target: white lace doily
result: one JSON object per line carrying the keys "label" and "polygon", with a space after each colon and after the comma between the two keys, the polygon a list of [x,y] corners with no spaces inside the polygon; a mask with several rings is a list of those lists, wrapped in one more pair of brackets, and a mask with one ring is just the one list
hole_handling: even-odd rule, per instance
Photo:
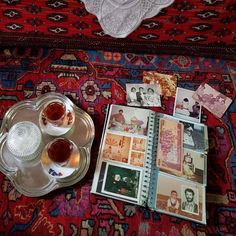
{"label": "white lace doily", "polygon": [[159,13],[160,10],[168,6],[174,2],[174,0],[82,0],[86,7],[87,11],[93,14],[97,17],[100,24],[104,32],[105,33],[113,37],[120,38],[124,38],[136,29],[141,23],[144,19],[152,17]]}

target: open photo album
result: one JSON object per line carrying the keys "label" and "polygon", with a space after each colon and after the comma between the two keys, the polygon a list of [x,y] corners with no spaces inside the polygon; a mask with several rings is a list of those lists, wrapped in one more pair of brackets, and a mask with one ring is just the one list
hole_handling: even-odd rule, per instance
{"label": "open photo album", "polygon": [[200,123],[184,120],[160,113],[155,112],[149,109],[116,105],[109,105],[107,113],[96,167],[91,192],[93,193],[147,207],[153,210],[201,223],[206,224],[206,209],[205,211],[208,139],[207,127]]}

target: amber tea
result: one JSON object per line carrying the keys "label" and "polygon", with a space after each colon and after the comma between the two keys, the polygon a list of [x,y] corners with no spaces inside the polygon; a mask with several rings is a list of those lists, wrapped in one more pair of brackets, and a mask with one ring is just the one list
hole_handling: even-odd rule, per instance
{"label": "amber tea", "polygon": [[58,126],[62,124],[66,113],[66,108],[64,104],[60,102],[55,101],[48,104],[43,111],[44,116],[46,120],[54,125]]}
{"label": "amber tea", "polygon": [[49,158],[54,162],[62,165],[67,163],[72,153],[73,149],[73,144],[70,140],[63,138],[59,138],[55,139],[49,144],[47,149],[48,155]]}

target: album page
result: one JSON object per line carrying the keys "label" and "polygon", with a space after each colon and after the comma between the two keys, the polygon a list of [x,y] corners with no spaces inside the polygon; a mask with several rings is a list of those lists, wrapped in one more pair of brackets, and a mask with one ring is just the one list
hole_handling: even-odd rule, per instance
{"label": "album page", "polygon": [[150,171],[150,158],[152,158],[152,129],[148,129],[152,122],[150,117],[154,117],[154,112],[148,109],[139,108],[117,105],[110,105],[107,116],[100,147],[98,159],[93,181],[91,192],[113,198],[141,205],[146,203],[148,192],[151,172]]}

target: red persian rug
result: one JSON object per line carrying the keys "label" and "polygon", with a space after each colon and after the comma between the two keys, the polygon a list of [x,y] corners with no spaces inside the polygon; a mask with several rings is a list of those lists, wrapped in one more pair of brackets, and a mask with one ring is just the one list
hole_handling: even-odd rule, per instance
{"label": "red persian rug", "polygon": [[211,57],[211,56],[231,59],[236,59],[236,39],[235,35],[236,23],[236,0],[177,0],[154,17],[144,20],[138,28],[125,39],[115,39],[104,33],[96,17],[86,11],[83,3],[78,0],[51,0],[47,1],[7,0],[0,1],[0,44],[7,46],[11,45],[26,46],[31,45],[66,48],[76,48],[119,51],[130,52],[159,53],[197,55]]}
{"label": "red persian rug", "polygon": [[[70,187],[59,189],[42,197],[32,198],[24,196],[15,189],[6,176],[0,173],[0,235],[125,235],[189,236],[196,235],[200,236],[211,235],[228,236],[235,235],[236,229],[236,155],[235,150],[236,138],[236,104],[235,100],[221,120],[203,108],[201,121],[208,126],[210,148],[208,158],[207,209],[207,226],[194,223],[116,200],[109,199],[91,194],[90,189],[97,157],[106,109],[109,103],[125,104],[125,83],[137,83],[142,81],[143,71],[155,70],[162,73],[171,74],[175,73],[178,78],[178,86],[195,90],[201,82],[205,81],[230,98],[235,99],[234,81],[236,74],[236,62],[227,60],[199,57],[140,54],[98,51],[33,48],[1,48],[0,53],[0,119],[2,119],[6,111],[16,102],[32,98],[51,91],[59,92],[69,97],[75,104],[89,113],[94,121],[96,132],[95,138],[92,148],[91,163],[88,173],[82,181]],[[172,115],[174,100],[166,98],[162,100],[162,107],[155,110]],[[76,64],[84,70],[74,71],[72,65]]]}

